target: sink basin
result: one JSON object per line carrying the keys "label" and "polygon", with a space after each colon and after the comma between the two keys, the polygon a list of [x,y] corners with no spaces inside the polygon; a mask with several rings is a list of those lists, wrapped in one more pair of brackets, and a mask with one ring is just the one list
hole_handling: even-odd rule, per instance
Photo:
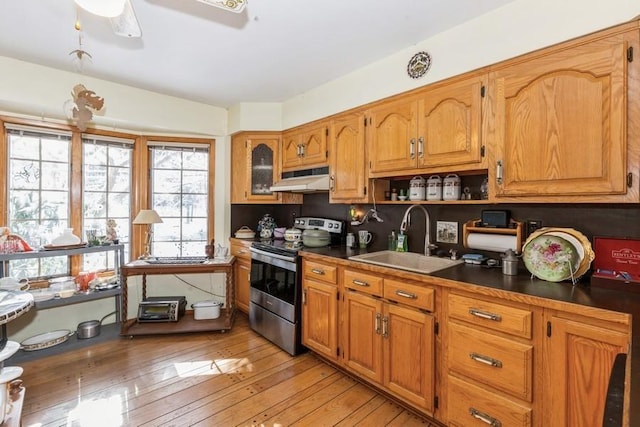
{"label": "sink basin", "polygon": [[427,274],[441,270],[463,263],[463,260],[452,260],[448,258],[441,258],[423,255],[410,252],[397,252],[388,250],[363,254],[350,257],[347,259],[392,268]]}

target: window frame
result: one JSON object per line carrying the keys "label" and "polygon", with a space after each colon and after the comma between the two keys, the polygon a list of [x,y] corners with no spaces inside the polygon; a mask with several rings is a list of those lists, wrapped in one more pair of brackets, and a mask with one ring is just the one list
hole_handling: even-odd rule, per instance
{"label": "window frame", "polygon": [[[209,161],[207,241],[211,241],[215,233],[215,211],[214,207],[215,193],[215,138],[165,136],[149,134],[144,135],[90,128],[80,131],[77,127],[61,123],[4,115],[0,115],[0,169],[8,171],[8,155],[7,134],[5,124],[19,125],[71,133],[71,153],[70,202],[71,210],[69,220],[69,227],[75,230],[83,230],[83,209],[72,209],[76,206],[83,206],[82,194],[83,146],[82,136],[130,139],[134,140],[132,163],[131,216],[131,222],[141,209],[149,209],[151,180],[150,173],[150,151],[147,144],[167,143],[165,145],[178,144],[207,144],[209,153]],[[125,263],[136,259],[144,252],[144,227],[131,227],[130,236],[130,258]],[[8,186],[5,175],[0,182],[0,215],[4,223],[8,217],[8,207],[6,202],[8,197]],[[69,256],[69,273],[74,276],[78,275],[82,269],[82,255]]]}

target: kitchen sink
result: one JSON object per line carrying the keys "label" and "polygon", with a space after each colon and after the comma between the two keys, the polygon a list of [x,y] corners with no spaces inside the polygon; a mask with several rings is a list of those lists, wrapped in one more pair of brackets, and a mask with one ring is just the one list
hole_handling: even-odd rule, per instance
{"label": "kitchen sink", "polygon": [[392,268],[427,274],[448,268],[463,263],[463,260],[452,260],[448,258],[441,258],[409,252],[398,252],[387,250],[352,256],[347,259]]}

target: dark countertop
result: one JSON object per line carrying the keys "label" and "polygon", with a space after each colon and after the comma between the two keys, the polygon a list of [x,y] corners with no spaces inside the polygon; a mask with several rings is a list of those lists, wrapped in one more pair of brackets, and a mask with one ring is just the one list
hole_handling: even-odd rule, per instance
{"label": "dark countertop", "polygon": [[[574,286],[569,282],[561,282],[557,283],[544,281],[531,276],[529,272],[522,265],[518,275],[514,276],[503,275],[501,268],[490,268],[483,266],[463,264],[430,274],[430,277],[466,283],[473,285],[511,292],[558,302],[567,303],[631,314],[632,318],[632,342],[631,367],[632,373],[640,373],[640,293],[627,292],[590,286],[588,279],[583,279]],[[305,253],[321,255],[344,260],[352,256],[367,252],[365,250],[351,249],[344,247],[326,247],[322,248],[305,248],[300,252],[303,257]],[[631,402],[640,402],[640,375],[631,375]],[[630,404],[630,426],[640,426],[640,404]],[[612,427],[620,425],[609,422],[602,427]]]}

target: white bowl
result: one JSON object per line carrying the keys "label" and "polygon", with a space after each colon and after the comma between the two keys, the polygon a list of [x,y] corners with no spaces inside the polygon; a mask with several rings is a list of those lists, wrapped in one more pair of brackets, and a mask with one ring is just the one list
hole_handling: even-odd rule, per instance
{"label": "white bowl", "polygon": [[66,289],[64,290],[59,291],[55,294],[57,295],[61,298],[67,298],[73,296],[75,293],[75,289]]}

